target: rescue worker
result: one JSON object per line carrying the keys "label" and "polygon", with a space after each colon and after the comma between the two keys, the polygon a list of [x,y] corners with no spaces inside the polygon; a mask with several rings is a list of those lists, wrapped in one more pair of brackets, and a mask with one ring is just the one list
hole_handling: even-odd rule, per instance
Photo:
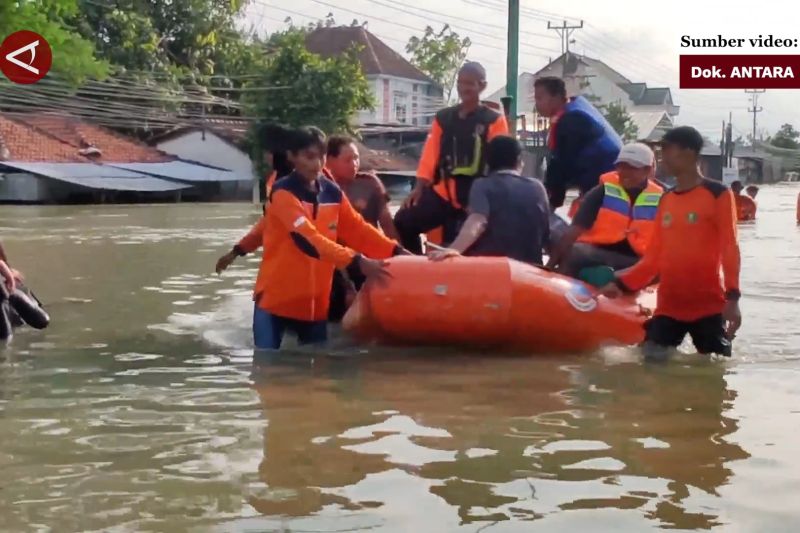
{"label": "rescue worker", "polygon": [[601,175],[614,170],[614,165],[622,144],[620,137],[597,109],[582,96],[568,98],[564,81],[557,77],[541,77],[534,82],[534,96],[537,112],[551,120],[547,142],[550,151],[545,178],[545,184],[553,210],[561,207],[564,203],[567,190],[572,187],[577,187],[581,196],[597,185]]}
{"label": "rescue worker", "polygon": [[699,169],[698,164],[704,140],[695,128],[684,126],[667,131],[662,140],[663,165],[676,179],[676,188],[664,194],[658,207],[652,240],[642,259],[631,268],[617,274],[615,282],[604,287],[602,291],[606,296],[615,297],[626,291],[638,291],[659,277],[657,304],[653,318],[646,324],[645,358],[664,360],[675,347],[679,346],[688,332],[698,352],[731,356],[731,342],[741,324],[739,279],[740,269],[740,253],[737,241],[734,198],[730,190],[721,183],[704,178]]}
{"label": "rescue worker", "polygon": [[[301,344],[319,344],[327,341],[327,320],[332,279],[334,269],[357,265],[365,277],[382,281],[389,275],[382,260],[403,252],[402,248],[364,220],[355,210],[337,185],[322,174],[324,158],[313,132],[304,128],[292,133],[287,153],[295,169],[290,175],[276,182],[272,189],[260,236],[250,233],[235,246],[228,256],[242,256],[262,246],[267,252],[263,255],[254,293],[255,302],[253,327],[255,346],[260,349],[279,349],[286,329],[294,332]],[[339,239],[348,246],[337,244]]]}
{"label": "rescue worker", "polygon": [[429,254],[430,259],[439,260],[460,255],[505,257],[532,264],[542,265],[542,251],[548,240],[550,211],[544,186],[536,179],[522,176],[522,146],[512,137],[500,136],[489,142],[486,155],[490,176],[476,180],[471,189],[468,210],[469,215],[455,240],[449,249],[435,251]]}
{"label": "rescue worker", "polygon": [[[370,224],[381,229],[388,238],[397,240],[398,236],[389,207],[389,196],[382,182],[374,173],[360,172],[360,155],[354,139],[345,135],[334,135],[327,139],[326,168],[330,176],[339,186],[354,208]],[[357,291],[361,289],[365,279],[356,266],[344,270],[335,270],[330,304],[329,321],[338,322],[342,319]]]}
{"label": "rescue worker", "polygon": [[731,183],[731,187],[734,197],[737,216],[737,221],[741,222],[748,221],[754,221],[756,218],[757,206],[754,200],[749,196],[742,194],[744,187],[741,181],[737,180]]}
{"label": "rescue worker", "polygon": [[616,170],[602,175],[598,185],[585,194],[568,230],[554,246],[547,267],[552,268],[558,267],[559,272],[577,278],[583,269],[598,266],[606,266],[616,270],[631,267],[645,253],[654,232],[654,221],[657,207],[664,190],[650,177],[654,175],[654,153],[647,145],[640,143],[624,145],[616,161]]}
{"label": "rescue worker", "polygon": [[758,186],[754,185],[748,185],[746,189],[746,194],[755,201],[756,197],[760,190]]}
{"label": "rescue worker", "polygon": [[504,115],[480,103],[480,96],[486,87],[486,71],[479,63],[468,62],[458,71],[457,88],[460,100],[458,105],[441,110],[437,113],[426,141],[417,171],[417,183],[403,206],[395,215],[395,224],[404,248],[416,254],[422,254],[421,234],[440,227],[445,227],[445,242],[453,239],[457,224],[464,219],[472,183],[479,177],[485,175],[485,154],[486,144],[498,135],[508,135],[508,125]]}

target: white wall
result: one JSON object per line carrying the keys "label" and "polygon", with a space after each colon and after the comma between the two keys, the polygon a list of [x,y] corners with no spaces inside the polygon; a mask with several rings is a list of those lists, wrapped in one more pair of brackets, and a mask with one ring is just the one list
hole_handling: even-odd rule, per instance
{"label": "white wall", "polygon": [[[381,75],[368,77],[369,84],[375,99],[375,108],[374,112],[360,111],[357,118],[360,124],[368,123],[389,124],[406,124],[413,125],[416,116],[418,125],[429,125],[432,121],[432,116],[423,117],[418,115],[433,113],[430,108],[437,106],[427,94],[429,83],[402,78]],[[398,105],[404,102],[406,111],[404,117],[398,114]],[[417,91],[413,91],[416,85]]]}
{"label": "white wall", "polygon": [[213,133],[206,131],[204,137],[202,131],[193,131],[157,144],[158,149],[170,154],[186,159],[231,170],[240,181],[252,181],[255,176],[255,170],[252,162],[246,153],[228,143]]}

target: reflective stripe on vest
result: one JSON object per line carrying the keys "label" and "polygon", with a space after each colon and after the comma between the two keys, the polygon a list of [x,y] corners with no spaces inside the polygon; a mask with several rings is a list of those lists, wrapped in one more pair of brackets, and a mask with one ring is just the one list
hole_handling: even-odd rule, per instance
{"label": "reflective stripe on vest", "polygon": [[633,205],[625,189],[619,185],[619,176],[615,173],[609,173],[601,177],[604,189],[604,199],[593,227],[582,236],[578,241],[592,244],[607,245],[627,240],[636,254],[643,255],[652,236],[657,209],[663,190],[655,183],[649,181],[645,190],[640,193]]}

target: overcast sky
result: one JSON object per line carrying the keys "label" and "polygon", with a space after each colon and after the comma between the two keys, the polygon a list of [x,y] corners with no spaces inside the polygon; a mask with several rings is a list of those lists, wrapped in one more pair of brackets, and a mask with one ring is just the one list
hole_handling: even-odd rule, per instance
{"label": "overcast sky", "polygon": [[[673,0],[669,2],[639,2],[616,0],[522,0],[520,71],[536,71],[561,53],[561,42],[555,32],[547,30],[547,20],[559,23],[566,17],[569,24],[584,20],[584,28],[573,32],[571,50],[603,61],[633,81],[672,88],[675,103],[681,106],[678,123],[693,125],[713,139],[719,139],[722,121],[733,111],[734,136],[748,134],[752,129],[752,115],[747,113],[748,97],[742,90],[679,90],[677,70],[681,36],[706,37],[722,36],[748,38],[771,34],[783,38],[798,38],[797,19],[785,0],[727,1]],[[246,21],[262,32],[285,28],[284,20],[290,16],[297,25],[322,19],[332,12],[338,24],[350,24],[353,19],[367,20],[369,30],[405,56],[404,47],[410,36],[422,33],[428,24],[438,28],[446,23],[473,41],[468,58],[483,62],[489,73],[489,93],[505,84],[507,0],[406,0],[402,3],[390,0],[251,0]],[[760,97],[759,129],[772,133],[788,121],[800,128],[800,91],[771,90]],[[690,53],[800,53],[799,49],[755,49],[748,46],[741,49],[693,49]]]}

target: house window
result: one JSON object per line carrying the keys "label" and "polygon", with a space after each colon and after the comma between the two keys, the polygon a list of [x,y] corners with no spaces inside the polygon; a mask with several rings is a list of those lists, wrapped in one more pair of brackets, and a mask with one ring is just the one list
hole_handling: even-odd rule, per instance
{"label": "house window", "polygon": [[416,93],[417,93],[419,89],[419,85],[417,84],[413,84],[413,92]]}
{"label": "house window", "polygon": [[394,117],[396,122],[404,124],[408,122],[408,102],[407,93],[399,91],[394,93]]}

